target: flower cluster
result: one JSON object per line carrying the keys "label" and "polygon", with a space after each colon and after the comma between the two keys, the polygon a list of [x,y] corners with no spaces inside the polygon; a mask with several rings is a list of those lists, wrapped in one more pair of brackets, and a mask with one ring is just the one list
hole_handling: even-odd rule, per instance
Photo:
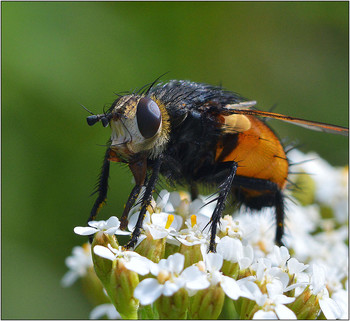
{"label": "flower cluster", "polygon": [[[312,169],[304,160],[314,157],[296,152],[292,157],[302,175],[296,176],[294,182],[309,191],[302,194],[296,192],[286,197],[286,223],[287,231],[284,241],[287,247],[274,245],[274,210],[269,208],[257,212],[243,208],[232,216],[227,215],[221,219],[216,238],[216,253],[208,253],[210,216],[216,204],[215,200],[202,196],[192,201],[187,193],[161,191],[156,201],[152,200],[144,221],[142,233],[134,251],[124,249],[120,244],[119,235],[130,234],[136,223],[139,212],[135,207],[129,214],[129,232],[121,231],[119,219],[113,216],[109,220],[89,222],[89,227],[75,227],[74,232],[81,235],[95,235],[91,248],[84,244],[84,249],[76,247],[66,263],[70,270],[63,278],[63,285],[70,285],[79,277],[91,279],[98,277],[100,288],[94,287],[100,298],[90,317],[94,319],[105,315],[109,318],[142,319],[156,318],[163,319],[253,319],[276,318],[283,319],[348,318],[347,298],[348,264],[347,230],[345,226],[347,218],[347,170],[333,168],[324,161],[313,161]],[[326,177],[323,183],[321,177],[317,178],[318,170]],[[88,277],[92,270],[93,265],[96,274]]]}

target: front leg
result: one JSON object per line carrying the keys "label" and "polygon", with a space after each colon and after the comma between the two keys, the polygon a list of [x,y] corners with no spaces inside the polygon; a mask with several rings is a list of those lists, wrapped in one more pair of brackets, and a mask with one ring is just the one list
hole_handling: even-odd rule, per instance
{"label": "front leg", "polygon": [[[110,149],[109,147],[106,151],[104,158],[103,163],[100,174],[98,180],[97,187],[94,193],[93,194],[97,193],[98,195],[96,200],[92,208],[87,222],[94,221],[98,213],[105,203],[106,202],[108,186],[108,182],[110,166],[110,162],[109,157],[110,153]],[[93,239],[92,235],[89,238],[89,242],[92,243]]]}
{"label": "front leg", "polygon": [[121,223],[120,228],[123,230],[125,230],[127,226],[128,222],[127,218],[128,214],[135,202],[141,190],[141,187],[145,184],[145,180],[147,179],[146,175],[147,169],[147,158],[143,158],[139,160],[138,161],[129,163],[129,167],[133,175],[135,180],[135,184],[136,184],[130,194],[126,204],[125,205],[123,213],[121,219],[120,218]]}
{"label": "front leg", "polygon": [[107,196],[108,184],[109,173],[110,167],[110,159],[109,161],[110,148],[108,148],[105,154],[102,167],[101,170],[98,180],[97,187],[93,194],[97,193],[98,195],[96,200],[93,206],[88,219],[88,222],[95,220],[96,217],[98,213],[104,204],[105,204]]}
{"label": "front leg", "polygon": [[230,170],[229,174],[223,183],[219,186],[220,192],[219,191],[218,201],[210,220],[211,226],[210,240],[209,249],[210,252],[215,252],[215,239],[216,235],[217,225],[221,217],[221,215],[224,209],[226,200],[230,191],[231,191],[232,183],[236,173],[237,169],[238,166],[236,162],[232,162],[232,166]]}
{"label": "front leg", "polygon": [[152,173],[147,183],[146,187],[141,203],[141,208],[136,225],[132,234],[129,242],[125,246],[126,249],[134,248],[141,233],[141,229],[143,224],[143,222],[147,209],[150,204],[152,199],[152,195],[155,188],[157,182],[162,161],[161,156],[155,160]]}

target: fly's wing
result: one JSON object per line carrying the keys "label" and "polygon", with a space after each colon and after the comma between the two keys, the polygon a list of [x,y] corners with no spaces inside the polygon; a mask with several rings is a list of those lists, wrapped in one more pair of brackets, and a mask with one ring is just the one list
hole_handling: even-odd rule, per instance
{"label": "fly's wing", "polygon": [[230,114],[238,114],[243,115],[260,117],[276,119],[296,125],[309,129],[333,134],[337,134],[345,136],[348,136],[349,132],[349,129],[345,127],[323,123],[321,122],[311,121],[289,116],[287,116],[275,113],[256,110],[250,108],[256,105],[256,101],[247,101],[234,104],[226,105],[223,110]]}

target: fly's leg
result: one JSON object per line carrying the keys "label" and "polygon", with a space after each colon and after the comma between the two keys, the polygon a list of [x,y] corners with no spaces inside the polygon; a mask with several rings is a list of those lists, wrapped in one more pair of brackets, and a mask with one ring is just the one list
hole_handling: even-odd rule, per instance
{"label": "fly's leg", "polygon": [[143,222],[147,209],[151,202],[153,192],[155,188],[157,182],[162,161],[160,157],[154,162],[153,171],[146,185],[146,188],[144,194],[142,198],[141,206],[141,210],[139,214],[138,219],[130,240],[125,246],[126,250],[134,247],[135,246],[140,235]]}
{"label": "fly's leg", "polygon": [[199,194],[197,185],[194,183],[193,182],[190,186],[190,190],[191,198],[192,201],[196,199],[197,199]]}
{"label": "fly's leg", "polygon": [[267,180],[257,179],[250,178],[237,176],[235,180],[235,186],[245,187],[246,188],[257,191],[265,191],[261,196],[241,200],[250,208],[259,210],[264,207],[275,207],[276,222],[276,226],[275,243],[279,246],[283,245],[282,239],[284,234],[284,219],[285,213],[284,200],[284,196],[282,191],[277,184]]}
{"label": "fly's leg", "polygon": [[131,192],[127,201],[125,205],[124,210],[122,216],[120,220],[121,224],[120,225],[120,229],[125,230],[127,226],[128,222],[128,221],[127,217],[130,210],[134,204],[141,190],[142,185],[135,185]]}
{"label": "fly's leg", "polygon": [[277,189],[275,199],[276,220],[276,229],[275,242],[278,246],[282,246],[283,245],[282,238],[284,234],[284,201],[282,193],[279,189],[278,191]]}
{"label": "fly's leg", "polygon": [[[109,157],[110,149],[108,148],[105,154],[100,174],[98,180],[97,187],[95,191],[92,195],[96,193],[98,194],[97,198],[93,206],[88,219],[88,223],[91,221],[95,220],[96,217],[98,213],[105,203],[106,202],[108,186],[108,180],[109,176],[110,164]],[[92,242],[92,237],[90,237],[88,241]]]}
{"label": "fly's leg", "polygon": [[147,179],[147,162],[146,158],[141,158],[141,159],[129,163],[129,167],[133,175],[135,180],[135,184],[136,184],[130,194],[124,209],[121,219],[120,218],[121,223],[120,228],[123,230],[125,230],[127,226],[128,222],[127,217],[128,219],[128,214],[130,210],[134,204],[140,192],[142,187]]}
{"label": "fly's leg", "polygon": [[237,169],[238,166],[236,162],[233,162],[228,176],[223,183],[219,186],[220,190],[218,198],[218,201],[210,220],[211,225],[209,250],[211,252],[215,252],[215,239],[216,235],[217,225],[220,219],[225,206],[225,204],[227,197],[231,190],[233,180],[235,176]]}

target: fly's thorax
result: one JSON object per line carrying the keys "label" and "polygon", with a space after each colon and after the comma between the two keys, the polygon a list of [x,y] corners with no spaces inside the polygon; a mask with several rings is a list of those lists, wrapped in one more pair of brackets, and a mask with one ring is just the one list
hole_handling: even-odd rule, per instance
{"label": "fly's thorax", "polygon": [[113,114],[110,124],[112,130],[111,137],[111,149],[120,154],[125,158],[128,159],[138,153],[146,153],[151,158],[156,158],[164,149],[169,138],[169,117],[165,107],[161,102],[154,97],[130,95],[121,98],[116,104],[111,113]]}

